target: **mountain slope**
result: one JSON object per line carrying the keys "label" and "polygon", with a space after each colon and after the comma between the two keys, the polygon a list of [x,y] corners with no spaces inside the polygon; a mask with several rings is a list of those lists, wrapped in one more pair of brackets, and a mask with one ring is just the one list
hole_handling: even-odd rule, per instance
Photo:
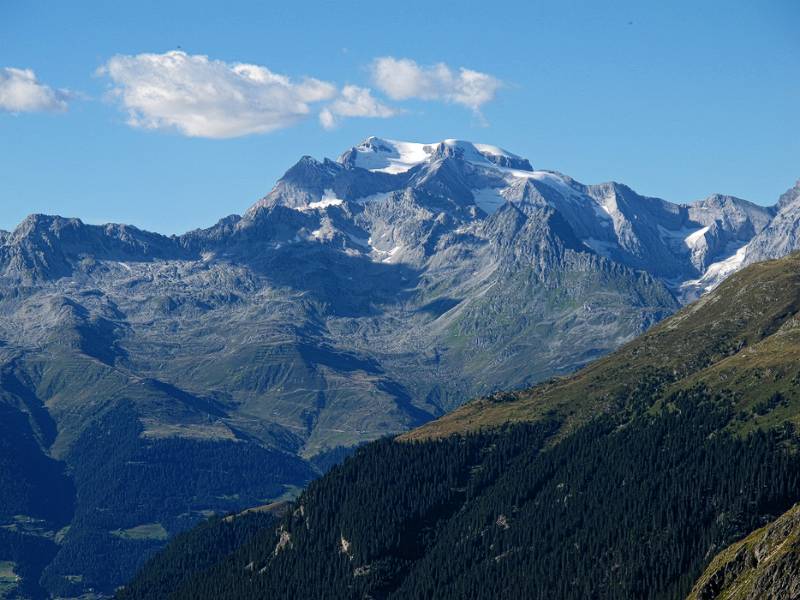
{"label": "mountain slope", "polygon": [[[683,205],[639,195],[620,183],[585,185],[557,172],[536,169],[525,159],[496,147],[456,140],[423,145],[370,138],[334,160],[300,159],[263,199],[241,216],[228,216],[210,228],[168,237],[121,225],[90,226],[77,219],[34,215],[0,239],[0,402],[19,426],[31,456],[12,458],[1,485],[21,487],[19,498],[35,498],[34,490],[50,487],[65,497],[63,513],[40,516],[33,500],[0,505],[0,524],[16,528],[19,514],[42,521],[26,530],[32,543],[45,542],[54,557],[44,575],[50,592],[75,594],[88,589],[111,591],[168,538],[213,513],[235,511],[293,493],[357,445],[418,427],[474,398],[502,389],[523,389],[553,376],[572,372],[636,337],[734,269],[720,268],[769,225],[775,210],[723,195]],[[149,510],[108,503],[125,495],[150,497]],[[226,464],[235,475],[203,476],[214,459]],[[42,465],[42,477],[11,482],[31,464]],[[95,471],[110,478],[108,497],[94,490]],[[102,552],[108,557],[102,570],[86,557]],[[108,447],[115,439],[97,433],[104,429],[119,433],[119,447]],[[181,479],[184,472],[198,479],[194,489]],[[165,455],[171,448],[184,463],[177,464]],[[29,569],[25,584],[40,580]]]}
{"label": "mountain slope", "polygon": [[[471,405],[472,419],[449,420],[448,428],[425,428],[408,442],[384,440],[369,445],[309,487],[278,527],[261,528],[259,536],[179,586],[170,586],[170,570],[155,557],[119,596],[123,600],[150,598],[139,581],[163,581],[158,597],[181,599],[285,597],[379,598],[684,598],[714,553],[781,514],[800,499],[800,439],[795,431],[800,414],[797,362],[800,254],[752,266],[634,342],[568,378],[540,385],[518,398],[497,398]],[[505,423],[496,411],[515,405],[516,424]],[[731,376],[731,360],[750,365]],[[483,410],[491,417],[479,422]]]}
{"label": "mountain slope", "polygon": [[773,522],[755,531],[744,539],[735,543],[716,556],[698,581],[687,600],[712,600],[716,599],[745,600],[796,598],[800,595],[800,513],[800,507],[796,505]]}
{"label": "mountain slope", "polygon": [[[646,388],[653,398],[659,398],[700,383],[714,391],[733,391],[737,409],[748,409],[779,394],[793,392],[797,342],[797,313],[800,308],[800,253],[780,260],[758,263],[730,277],[715,290],[610,355],[569,377],[554,380],[530,390],[499,394],[472,402],[429,424],[407,434],[407,439],[422,439],[500,425],[509,421],[534,420],[557,414],[575,427],[601,413],[628,407],[632,398]],[[798,407],[793,403],[777,414],[793,414]]]}

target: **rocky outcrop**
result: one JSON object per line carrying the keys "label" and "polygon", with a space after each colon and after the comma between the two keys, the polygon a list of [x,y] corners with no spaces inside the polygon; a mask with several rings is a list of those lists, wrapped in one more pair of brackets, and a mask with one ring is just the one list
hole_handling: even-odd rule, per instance
{"label": "rocky outcrop", "polygon": [[800,597],[800,505],[796,505],[773,522],[751,534],[743,540],[734,544],[716,556],[696,584],[687,600],[795,600]]}
{"label": "rocky outcrop", "polygon": [[800,249],[800,179],[795,185],[781,196],[775,208],[777,212],[769,224],[748,245],[745,262],[747,264],[768,259],[779,258],[795,250]]}

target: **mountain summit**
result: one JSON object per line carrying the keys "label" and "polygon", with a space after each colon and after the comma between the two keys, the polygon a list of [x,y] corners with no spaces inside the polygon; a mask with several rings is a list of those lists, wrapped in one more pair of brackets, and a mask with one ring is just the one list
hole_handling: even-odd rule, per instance
{"label": "mountain summit", "polygon": [[[338,212],[348,213],[360,236],[343,235],[343,243],[374,258],[420,264],[432,253],[419,254],[415,238],[402,235],[402,229],[418,232],[426,215],[396,212],[403,198],[413,197],[412,203],[440,221],[436,241],[448,230],[471,231],[506,205],[525,211],[537,207],[556,211],[586,250],[632,268],[643,270],[662,279],[680,301],[688,301],[718,285],[726,276],[753,260],[745,260],[746,245],[766,228],[779,209],[759,206],[736,197],[716,195],[686,205],[641,196],[618,182],[587,186],[555,171],[534,169],[528,160],[496,146],[449,139],[436,143],[413,143],[371,137],[343,153],[336,162],[305,157],[287,172],[272,192],[249,209],[245,219],[254,219],[260,210],[281,206],[319,215],[317,237],[335,237]],[[383,238],[369,235],[376,224],[380,227]]]}
{"label": "mountain summit", "polygon": [[417,166],[447,156],[456,157],[480,165],[488,163],[501,167],[533,171],[529,161],[495,146],[451,139],[431,144],[407,142],[383,139],[371,136],[358,145],[353,147],[341,155],[337,162],[346,166],[362,168],[374,172],[383,172],[393,174],[404,173]]}

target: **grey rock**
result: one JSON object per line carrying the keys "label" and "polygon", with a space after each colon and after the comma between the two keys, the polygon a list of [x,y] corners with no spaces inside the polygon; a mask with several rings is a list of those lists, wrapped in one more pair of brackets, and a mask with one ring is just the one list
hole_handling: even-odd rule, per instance
{"label": "grey rock", "polygon": [[748,246],[744,261],[747,264],[773,258],[778,258],[800,248],[800,180],[795,185],[781,196],[776,206],[776,214],[769,224],[752,240]]}

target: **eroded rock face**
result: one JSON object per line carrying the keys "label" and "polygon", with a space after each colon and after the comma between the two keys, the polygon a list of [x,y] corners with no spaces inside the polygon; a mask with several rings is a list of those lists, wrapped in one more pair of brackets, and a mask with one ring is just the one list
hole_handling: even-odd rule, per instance
{"label": "eroded rock face", "polygon": [[800,598],[800,505],[797,505],[773,522],[717,555],[693,589],[687,600],[714,600],[724,598],[728,600],[789,600]]}
{"label": "eroded rock face", "polygon": [[794,186],[781,196],[775,208],[777,213],[765,229],[751,241],[747,249],[746,260],[747,264],[763,260],[778,258],[800,248],[800,180]]}

